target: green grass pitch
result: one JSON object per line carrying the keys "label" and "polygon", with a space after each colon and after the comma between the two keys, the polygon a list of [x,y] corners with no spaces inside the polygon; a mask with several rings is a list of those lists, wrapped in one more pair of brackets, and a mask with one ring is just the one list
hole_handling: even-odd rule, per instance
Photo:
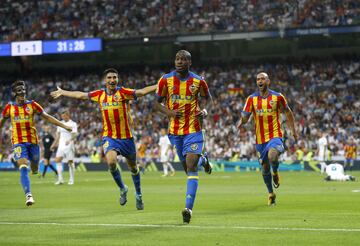
{"label": "green grass pitch", "polygon": [[[54,186],[54,176],[50,172],[45,179],[39,179],[35,176],[31,176],[32,190],[36,204],[28,209],[24,204],[24,196],[20,185],[18,172],[0,172],[0,245],[149,245],[209,245],[360,245],[360,191],[360,182],[325,182],[320,174],[313,172],[281,172],[281,186],[277,191],[277,206],[268,207],[266,190],[259,172],[244,172],[236,173],[216,172],[211,175],[200,173],[200,181],[192,219],[190,225],[183,225],[181,214],[185,201],[186,176],[179,172],[173,177],[161,178],[159,172],[149,172],[142,176],[142,182],[145,211],[137,211],[135,207],[134,189],[131,180],[130,173],[123,173],[123,178],[130,187],[127,206],[121,207],[118,202],[119,192],[109,172],[77,172],[75,186]],[[353,172],[354,176],[360,177],[360,172]]]}

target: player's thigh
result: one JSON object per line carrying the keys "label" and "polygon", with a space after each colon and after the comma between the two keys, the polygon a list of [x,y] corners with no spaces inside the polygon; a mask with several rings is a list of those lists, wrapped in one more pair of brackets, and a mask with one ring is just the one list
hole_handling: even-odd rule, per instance
{"label": "player's thigh", "polygon": [[268,152],[268,160],[271,162],[278,160],[279,157],[281,153],[278,150],[274,148],[270,148]]}
{"label": "player's thigh", "polygon": [[187,171],[191,171],[193,172],[197,171],[197,165],[199,160],[200,154],[194,153],[187,153],[186,156],[186,161]]}
{"label": "player's thigh", "polygon": [[21,165],[28,165],[29,159],[29,152],[27,146],[27,144],[17,144],[12,147],[12,151],[14,160],[18,163],[19,167]]}
{"label": "player's thigh", "polygon": [[116,164],[117,160],[117,152],[114,150],[110,150],[106,152],[105,157],[106,161],[108,165],[115,164]]}

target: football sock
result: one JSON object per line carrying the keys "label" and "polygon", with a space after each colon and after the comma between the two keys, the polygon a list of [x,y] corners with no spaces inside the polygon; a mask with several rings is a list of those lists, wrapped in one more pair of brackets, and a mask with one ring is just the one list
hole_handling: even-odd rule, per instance
{"label": "football sock", "polygon": [[171,163],[169,162],[167,162],[168,166],[168,167],[170,170],[170,172],[174,172],[175,171]]}
{"label": "football sock", "polygon": [[28,169],[26,165],[21,165],[19,169],[20,169],[20,178],[21,184],[23,188],[25,194],[31,193],[30,188],[30,180],[28,174]]}
{"label": "football sock", "polygon": [[140,174],[140,170],[137,166],[136,168],[131,170],[132,177],[136,192],[137,195],[141,195],[142,191],[141,193],[141,185]]}
{"label": "football sock", "polygon": [[125,187],[121,177],[121,175],[119,170],[116,166],[115,170],[110,170],[111,175],[112,175],[114,180],[120,189],[123,189]]}
{"label": "football sock", "polygon": [[271,172],[269,171],[266,173],[263,172],[263,179],[265,184],[267,188],[269,193],[273,193],[272,183],[272,179]]}
{"label": "football sock", "polygon": [[56,163],[58,175],[58,179],[59,181],[63,181],[62,171],[63,171],[62,163]]}
{"label": "football sock", "polygon": [[165,176],[169,175],[168,174],[168,167],[167,163],[164,163],[163,166],[163,171]]}
{"label": "football sock", "polygon": [[184,207],[191,209],[192,211],[194,203],[198,186],[198,178],[199,180],[198,172],[188,172],[187,186],[186,199],[186,206]]}
{"label": "football sock", "polygon": [[272,167],[273,173],[277,173],[279,166],[279,161],[277,160],[275,161],[271,163],[270,163]]}
{"label": "football sock", "polygon": [[45,177],[46,172],[48,167],[49,166],[45,165],[43,171],[42,176]]}
{"label": "football sock", "polygon": [[74,177],[75,167],[74,163],[69,163],[69,174],[70,178],[69,176],[69,181],[74,181]]}
{"label": "football sock", "polygon": [[58,175],[58,172],[57,171],[52,164],[49,164],[50,169],[51,169],[56,173],[54,174]]}

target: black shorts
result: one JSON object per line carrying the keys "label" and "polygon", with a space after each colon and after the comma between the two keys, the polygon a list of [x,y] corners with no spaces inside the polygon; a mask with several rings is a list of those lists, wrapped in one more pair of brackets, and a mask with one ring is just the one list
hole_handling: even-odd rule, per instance
{"label": "black shorts", "polygon": [[53,152],[54,151],[46,150],[44,152],[44,158],[46,159],[50,159]]}

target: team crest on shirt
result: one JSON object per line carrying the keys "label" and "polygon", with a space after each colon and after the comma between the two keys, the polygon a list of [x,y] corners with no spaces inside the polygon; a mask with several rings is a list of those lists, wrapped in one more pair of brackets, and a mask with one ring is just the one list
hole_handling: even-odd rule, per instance
{"label": "team crest on shirt", "polygon": [[196,86],[193,84],[192,83],[189,87],[190,92],[193,94],[194,94],[196,90]]}
{"label": "team crest on shirt", "polygon": [[275,101],[271,100],[270,99],[269,104],[272,108],[274,104],[274,102]]}
{"label": "team crest on shirt", "polygon": [[176,85],[172,86],[172,91],[174,91],[178,88],[175,86]]}
{"label": "team crest on shirt", "polygon": [[119,95],[116,94],[113,96],[114,100],[118,102],[120,99]]}
{"label": "team crest on shirt", "polygon": [[193,144],[189,147],[194,151],[198,149],[198,144]]}
{"label": "team crest on shirt", "polygon": [[26,105],[25,111],[28,113],[32,112],[31,111],[31,109],[27,106]]}

